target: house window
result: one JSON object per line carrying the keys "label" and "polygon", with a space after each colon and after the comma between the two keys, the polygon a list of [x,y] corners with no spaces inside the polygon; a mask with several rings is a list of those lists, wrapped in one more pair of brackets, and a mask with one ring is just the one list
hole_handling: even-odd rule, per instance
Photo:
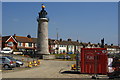
{"label": "house window", "polygon": [[35,42],[35,47],[37,47],[37,44]]}
{"label": "house window", "polygon": [[62,45],[59,46],[62,47]]}
{"label": "house window", "polygon": [[25,43],[25,47],[28,47],[28,43]]}
{"label": "house window", "polygon": [[13,42],[8,42],[7,46],[8,45],[9,46],[13,46]]}
{"label": "house window", "polygon": [[60,50],[60,53],[62,53],[62,50]]}
{"label": "house window", "polygon": [[19,41],[18,46],[22,46],[22,43],[20,42]]}
{"label": "house window", "polygon": [[32,43],[29,43],[28,46],[31,47],[32,47]]}

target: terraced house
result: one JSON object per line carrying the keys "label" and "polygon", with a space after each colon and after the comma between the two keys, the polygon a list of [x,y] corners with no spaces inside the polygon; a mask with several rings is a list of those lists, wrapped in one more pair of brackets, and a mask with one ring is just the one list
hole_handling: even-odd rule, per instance
{"label": "terraced house", "polygon": [[[76,54],[76,52],[81,52],[81,48],[100,48],[101,44],[100,43],[96,44],[93,44],[89,42],[87,43],[77,41],[79,40],[73,41],[71,40],[73,39],[68,38],[70,39],[65,40],[59,39],[61,40],[49,39],[48,38],[49,42],[49,53],[54,54],[64,54],[68,53],[69,54]],[[10,48],[14,50],[12,51],[16,51],[29,52],[33,52],[37,51],[37,43],[36,45],[37,41],[37,38],[31,38],[30,34],[29,36],[28,34],[27,37],[21,36],[16,36],[15,34],[12,36],[3,36],[2,39],[2,48],[6,47],[10,47]],[[120,47],[118,46],[110,45],[106,45],[103,47],[107,48],[109,54],[110,53],[119,53],[120,51]]]}

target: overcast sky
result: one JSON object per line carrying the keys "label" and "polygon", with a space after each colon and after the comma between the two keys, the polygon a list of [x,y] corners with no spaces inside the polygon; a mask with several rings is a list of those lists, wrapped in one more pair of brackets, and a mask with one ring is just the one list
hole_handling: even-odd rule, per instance
{"label": "overcast sky", "polygon": [[[46,11],[48,12],[48,16],[50,20],[49,23],[49,38],[56,39],[56,35],[57,31],[59,34],[59,38],[61,38],[65,40],[69,38],[70,38],[73,40],[77,40],[84,42],[99,43],[100,41],[100,39],[105,38],[105,43],[110,44],[118,44],[118,3],[116,2],[48,2],[44,3],[46,7]],[[25,36],[29,34],[33,37],[35,37],[37,36],[37,32],[38,24],[36,20],[37,15],[38,17],[38,12],[40,12],[42,3],[34,2],[10,2],[12,3],[7,2],[3,2],[2,7],[2,15],[3,13],[2,20],[3,25],[2,29],[2,33],[4,36],[11,35],[15,34],[19,36]]]}

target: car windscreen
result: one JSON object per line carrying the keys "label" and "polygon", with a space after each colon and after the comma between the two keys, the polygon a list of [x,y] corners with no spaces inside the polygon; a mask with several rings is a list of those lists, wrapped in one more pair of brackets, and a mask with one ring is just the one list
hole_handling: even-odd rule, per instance
{"label": "car windscreen", "polygon": [[11,60],[16,60],[14,58],[7,56],[7,58],[9,58]]}
{"label": "car windscreen", "polygon": [[5,51],[11,51],[8,49],[4,49],[6,50],[2,50]]}

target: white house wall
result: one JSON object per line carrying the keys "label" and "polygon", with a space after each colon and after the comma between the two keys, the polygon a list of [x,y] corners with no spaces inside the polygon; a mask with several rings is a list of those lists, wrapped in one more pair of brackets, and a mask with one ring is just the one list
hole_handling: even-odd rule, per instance
{"label": "white house wall", "polygon": [[68,45],[68,52],[70,52],[74,53],[74,45]]}
{"label": "white house wall", "polygon": [[60,44],[59,46],[59,50],[58,51],[59,53],[63,53],[63,51],[67,52],[67,46],[65,44],[64,47],[60,47]]}

